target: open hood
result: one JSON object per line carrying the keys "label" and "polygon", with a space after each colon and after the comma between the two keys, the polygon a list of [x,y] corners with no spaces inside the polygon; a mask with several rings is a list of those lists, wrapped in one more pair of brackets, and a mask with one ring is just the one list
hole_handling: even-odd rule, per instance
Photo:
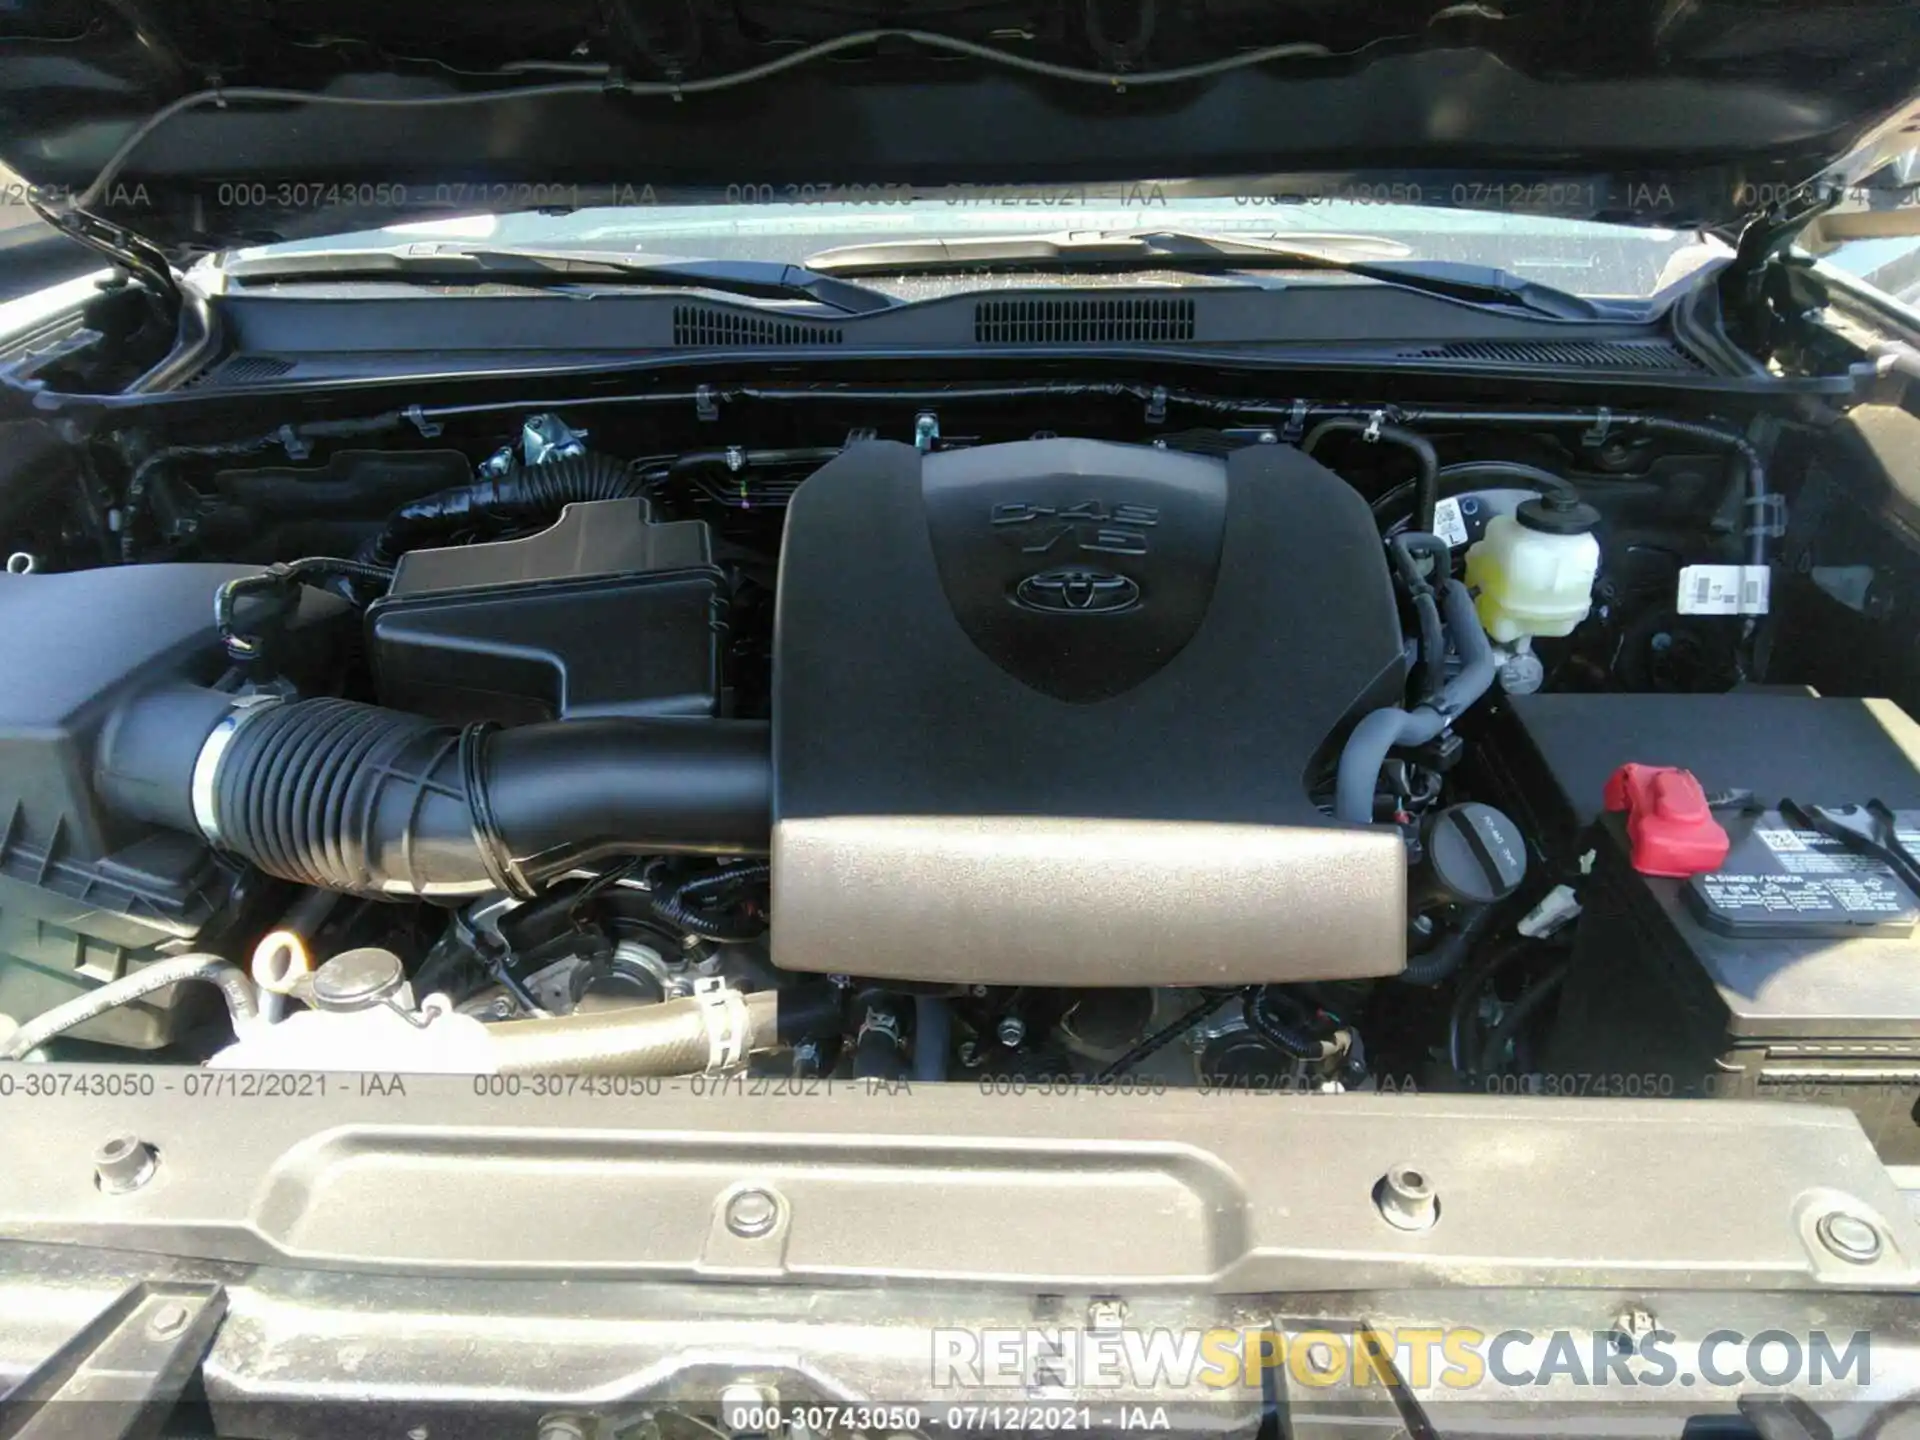
{"label": "open hood", "polygon": [[1260,193],[1295,201],[1355,195],[1671,226],[1733,226],[1825,172],[1856,179],[1904,144],[1905,110],[1920,78],[1920,19],[1905,0],[1406,0],[1363,6],[1321,0],[775,0],[514,0],[482,7],[301,0],[30,0],[11,9],[0,61],[0,154],[53,214],[84,210],[97,241],[137,238],[175,263],[205,250],[482,210],[774,197],[860,200],[878,185],[965,196],[964,186],[1251,178]]}

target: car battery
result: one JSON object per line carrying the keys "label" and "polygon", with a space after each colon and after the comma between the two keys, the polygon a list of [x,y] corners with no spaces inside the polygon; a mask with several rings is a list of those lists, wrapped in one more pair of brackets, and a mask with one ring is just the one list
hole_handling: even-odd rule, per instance
{"label": "car battery", "polygon": [[[1889,1163],[1920,1163],[1920,898],[1889,863],[1814,826],[1815,807],[1847,807],[1878,800],[1890,813],[1892,836],[1920,855],[1920,726],[1885,702],[1736,692],[1718,696],[1534,696],[1515,708],[1517,773],[1533,775],[1535,811],[1582,822],[1575,861],[1583,910],[1559,1002],[1530,1067],[1588,1092],[1792,1100],[1849,1107]],[[1633,761],[1690,769],[1710,794],[1743,791],[1751,798],[1715,810],[1732,844],[1719,869],[1687,878],[1650,877],[1634,870],[1624,815],[1600,813],[1609,769]],[[1650,701],[1656,715],[1631,718],[1635,700]],[[1621,723],[1599,724],[1601,710]]]}
{"label": "car battery", "polygon": [[1567,865],[1576,860],[1587,829],[1603,812],[1606,781],[1627,763],[1679,766],[1695,774],[1709,795],[1739,789],[1822,804],[1877,798],[1896,807],[1920,807],[1920,726],[1890,700],[1820,697],[1807,690],[1754,688],[1714,694],[1553,693],[1499,697],[1472,749],[1475,787],[1535,837],[1547,861]]}

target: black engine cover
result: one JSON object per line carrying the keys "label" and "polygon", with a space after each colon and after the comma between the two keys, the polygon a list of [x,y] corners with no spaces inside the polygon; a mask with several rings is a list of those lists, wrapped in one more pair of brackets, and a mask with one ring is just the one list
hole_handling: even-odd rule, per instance
{"label": "black engine cover", "polygon": [[776,819],[849,814],[1052,815],[1284,823],[1317,820],[1304,789],[1308,770],[1345,719],[1400,698],[1405,675],[1401,631],[1377,529],[1366,503],[1342,480],[1291,446],[1249,446],[1225,460],[1082,439],[1012,443],[930,455],[890,442],[859,445],[809,478],[793,498],[783,549],[775,649]]}
{"label": "black engine cover", "polygon": [[[1103,700],[1132,689],[1171,661],[1193,637],[1208,610],[1218,576],[1227,506],[1226,471],[1217,460],[1144,448],[1068,441],[956,451],[931,458],[922,473],[926,520],[948,605],[968,637],[1001,669],[1041,693],[1074,703]],[[1032,474],[1009,473],[1010,449],[1052,450],[1030,457],[1050,467]]]}
{"label": "black engine cover", "polygon": [[[1288,855],[1298,858],[1304,830],[1340,845],[1380,834],[1334,827],[1309,800],[1306,786],[1351,717],[1400,698],[1406,676],[1401,630],[1379,536],[1368,506],[1345,482],[1291,446],[1253,446],[1220,459],[1093,441],[1057,438],[925,455],[898,443],[859,444],[808,478],[790,505],[780,576],[774,661],[776,960],[783,965],[885,975],[871,954],[827,964],[815,906],[819,883],[883,887],[890,881],[859,862],[858,816],[913,822],[914,838],[880,842],[897,867],[900,845],[944,851],[960,829],[928,842],[941,821],[959,822],[983,856],[996,849],[982,825],[1041,818],[1073,822],[1078,829],[1047,828],[1043,844],[1061,908],[1094,898],[1076,889],[1164,883],[1173,875],[1120,876],[1094,862],[1105,822],[1170,822],[1160,836],[1188,847],[1175,872],[1249,836],[1218,827],[1288,827]],[[990,858],[973,874],[945,855],[946,885],[998,884]],[[1384,867],[1367,887],[1370,903],[1388,900]],[[1398,954],[1363,973],[1398,970]],[[782,832],[793,864],[781,875]]]}

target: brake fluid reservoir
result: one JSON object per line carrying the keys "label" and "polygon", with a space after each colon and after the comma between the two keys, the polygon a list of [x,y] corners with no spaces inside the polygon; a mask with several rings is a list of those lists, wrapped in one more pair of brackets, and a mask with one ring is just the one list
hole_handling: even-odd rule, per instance
{"label": "brake fluid reservoir", "polygon": [[1476,592],[1476,608],[1486,630],[1495,641],[1510,642],[1529,636],[1565,636],[1588,615],[1601,552],[1593,533],[1600,515],[1570,491],[1556,491],[1523,502],[1513,515],[1496,515],[1467,554],[1466,581]]}

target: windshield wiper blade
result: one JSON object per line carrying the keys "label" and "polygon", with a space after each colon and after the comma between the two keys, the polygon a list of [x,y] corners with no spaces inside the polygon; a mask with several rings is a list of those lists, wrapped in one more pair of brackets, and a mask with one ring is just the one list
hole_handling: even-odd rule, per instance
{"label": "windshield wiper blade", "polygon": [[847,314],[871,313],[900,303],[885,293],[800,266],[777,261],[643,258],[622,252],[493,248],[438,243],[285,253],[227,260],[221,267],[224,274],[243,283],[379,279],[458,284],[502,283],[541,286],[616,284],[705,289],[753,298],[808,300]]}
{"label": "windshield wiper blade", "polygon": [[888,241],[820,251],[802,262],[810,270],[827,275],[934,274],[1013,269],[1181,269],[1211,272],[1270,268],[1332,270],[1472,304],[1514,307],[1563,319],[1597,319],[1608,313],[1594,301],[1487,266],[1403,258],[1408,250],[1396,242],[1364,236],[1314,235],[1255,237],[1180,231],[1086,231],[1061,234]]}

